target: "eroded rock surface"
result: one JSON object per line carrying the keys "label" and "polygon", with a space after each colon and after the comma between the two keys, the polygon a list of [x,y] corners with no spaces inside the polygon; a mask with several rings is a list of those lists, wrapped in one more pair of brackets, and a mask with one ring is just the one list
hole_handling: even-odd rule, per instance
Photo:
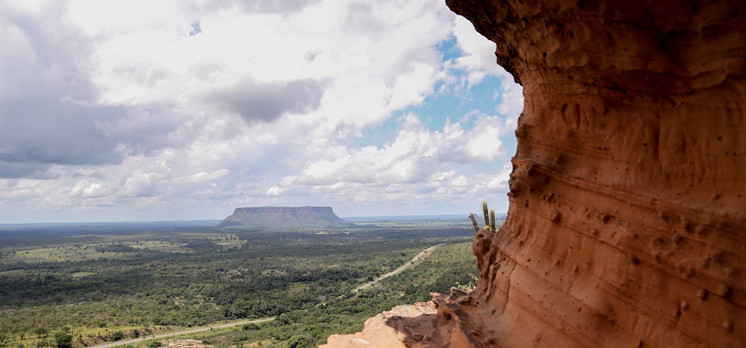
{"label": "eroded rock surface", "polygon": [[746,286],[744,270],[746,251],[746,116],[746,16],[743,2],[729,1],[462,1],[448,1],[450,8],[472,20],[477,30],[497,44],[497,60],[524,86],[525,106],[517,128],[518,150],[513,160],[508,221],[496,236],[481,231],[473,244],[480,272],[480,283],[469,302],[457,307],[456,314],[469,323],[473,345],[523,346],[746,346]]}
{"label": "eroded rock surface", "polygon": [[600,347],[746,347],[746,4],[742,1],[610,1],[448,0],[449,8],[471,20],[477,30],[497,44],[497,61],[522,84],[526,103],[516,131],[519,147],[513,159],[508,220],[497,234],[479,230],[473,243],[480,274],[478,288],[468,295],[435,298],[438,308],[431,334],[410,346]]}
{"label": "eroded rock surface", "polygon": [[432,324],[436,311],[435,307],[430,303],[417,303],[412,305],[398,306],[389,311],[380,314],[367,320],[363,331],[352,335],[333,335],[328,338],[327,344],[319,347],[345,347],[390,348],[407,347],[408,343],[421,341],[427,335],[431,333],[433,328]]}

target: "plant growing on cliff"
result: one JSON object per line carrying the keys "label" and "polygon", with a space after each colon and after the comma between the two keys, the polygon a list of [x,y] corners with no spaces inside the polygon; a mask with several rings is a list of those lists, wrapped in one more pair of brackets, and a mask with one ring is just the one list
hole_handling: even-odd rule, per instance
{"label": "plant growing on cliff", "polygon": [[492,232],[496,232],[496,223],[495,214],[494,210],[490,210],[490,227]]}
{"label": "plant growing on cliff", "polygon": [[472,213],[469,215],[469,219],[470,217],[472,223],[476,233],[477,232],[479,231],[479,226],[474,213]]}
{"label": "plant growing on cliff", "polygon": [[476,287],[478,283],[478,277],[474,275],[470,275],[470,279],[467,283],[463,284],[459,282],[456,282],[456,284],[455,288],[459,289],[460,290],[468,292],[476,288]]}
{"label": "plant growing on cliff", "polygon": [[[484,220],[485,224],[483,228],[488,231],[495,233],[496,231],[496,221],[495,214],[494,210],[490,210],[488,207],[487,202],[483,202],[482,206],[483,210]],[[471,213],[469,217],[473,225],[475,232],[479,231],[479,226],[475,214]]]}
{"label": "plant growing on cliff", "polygon": [[489,216],[489,212],[488,205],[486,201],[485,200],[482,204],[483,213],[485,224],[485,229],[489,229],[488,228],[490,225]]}

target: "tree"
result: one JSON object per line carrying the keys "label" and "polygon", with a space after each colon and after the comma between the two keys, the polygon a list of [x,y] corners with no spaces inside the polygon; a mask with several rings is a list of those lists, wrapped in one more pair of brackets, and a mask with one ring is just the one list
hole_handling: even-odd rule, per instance
{"label": "tree", "polygon": [[110,338],[111,338],[112,341],[118,341],[124,338],[124,333],[121,331],[117,331],[112,334]]}
{"label": "tree", "polygon": [[38,338],[46,337],[48,335],[48,331],[47,329],[43,327],[40,327],[34,330],[34,334],[36,334]]}
{"label": "tree", "polygon": [[289,348],[304,348],[311,347],[312,345],[308,338],[304,335],[296,335],[291,337],[287,344]]}
{"label": "tree", "polygon": [[57,332],[55,335],[55,339],[57,348],[71,348],[72,346],[72,340],[73,336],[68,333],[64,332]]}

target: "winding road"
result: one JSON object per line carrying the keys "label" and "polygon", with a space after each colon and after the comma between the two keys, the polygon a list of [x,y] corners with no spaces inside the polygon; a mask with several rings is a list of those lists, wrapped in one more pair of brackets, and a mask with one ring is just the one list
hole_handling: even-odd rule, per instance
{"label": "winding road", "polygon": [[418,261],[425,258],[431,254],[434,250],[443,245],[444,244],[438,244],[424,250],[416,255],[409,261],[403,264],[403,265],[392,271],[384,274],[374,280],[359,286],[354,289],[347,295],[343,295],[337,298],[341,299],[347,296],[354,295],[361,290],[365,289],[374,285],[389,277],[396,275],[407,269],[412,266]]}

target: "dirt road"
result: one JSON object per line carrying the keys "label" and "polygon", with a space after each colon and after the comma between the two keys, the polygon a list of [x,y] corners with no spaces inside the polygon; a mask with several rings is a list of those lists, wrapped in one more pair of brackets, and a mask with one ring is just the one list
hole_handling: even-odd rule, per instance
{"label": "dirt road", "polygon": [[358,288],[353,289],[349,295],[343,295],[338,298],[342,298],[346,296],[353,295],[362,290],[374,285],[387,278],[395,275],[400,273],[408,268],[412,266],[418,261],[425,258],[431,254],[434,250],[443,245],[444,244],[438,244],[424,250],[412,258],[412,259],[396,269],[392,271],[382,275],[374,280],[357,287]]}
{"label": "dirt road", "polygon": [[154,339],[171,338],[182,335],[203,332],[213,329],[218,329],[253,323],[259,323],[271,321],[275,319],[273,316],[269,318],[248,320],[230,323],[197,328],[174,332],[147,336],[138,338],[119,341],[102,344],[88,347],[89,348],[109,348],[122,345],[140,342],[146,340]]}

